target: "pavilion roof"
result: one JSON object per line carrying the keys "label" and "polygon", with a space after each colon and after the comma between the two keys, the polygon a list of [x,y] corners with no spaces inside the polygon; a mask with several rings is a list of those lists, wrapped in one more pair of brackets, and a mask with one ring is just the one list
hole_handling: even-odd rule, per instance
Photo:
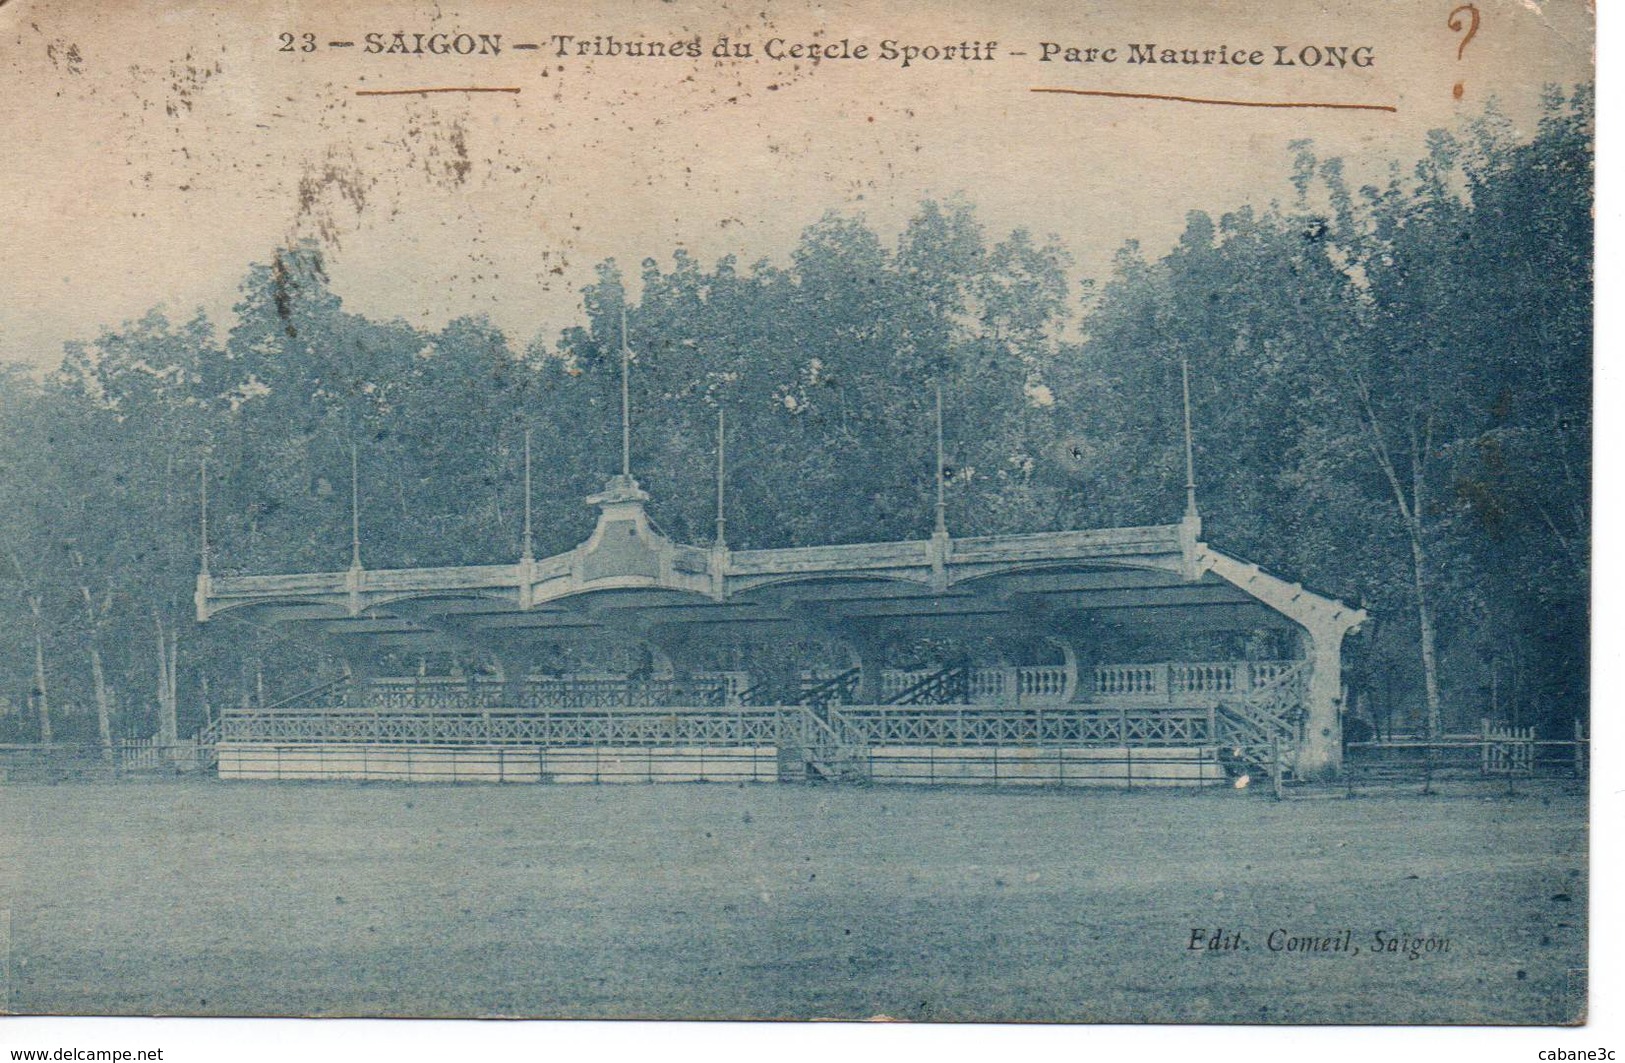
{"label": "pavilion roof", "polygon": [[395,649],[438,649],[450,642],[498,650],[533,641],[682,632],[691,635],[765,634],[805,627],[837,632],[891,625],[942,633],[1042,631],[1075,614],[1111,609],[1120,620],[1177,617],[1181,627],[1239,628],[1332,621],[1355,627],[1365,614],[1287,583],[1200,543],[1200,523],[1193,515],[1175,524],[955,538],[940,529],[927,539],[741,551],[673,542],[652,526],[645,510],[646,494],[625,474],[590,500],[602,508],[592,536],[569,551],[541,559],[521,558],[514,563],[426,568],[343,570],[275,575],[199,576],[196,602],[199,621],[234,614],[343,642],[356,639]]}

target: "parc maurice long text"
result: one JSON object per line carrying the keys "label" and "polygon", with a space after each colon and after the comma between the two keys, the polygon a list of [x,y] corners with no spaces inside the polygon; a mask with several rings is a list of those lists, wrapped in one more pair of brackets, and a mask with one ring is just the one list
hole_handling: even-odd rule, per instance
{"label": "parc maurice long text", "polygon": [[[727,36],[625,37],[612,34],[548,34],[529,39],[514,35],[464,32],[394,32],[366,32],[359,43],[362,54],[385,56],[498,56],[507,51],[537,52],[556,59],[696,60],[757,60],[829,63],[876,61],[907,69],[947,64],[992,62],[1006,58],[1046,63],[1146,66],[1369,68],[1377,62],[1373,46],[1353,44],[1163,44],[1154,42],[1099,44],[1040,41],[1018,45],[978,39],[938,42],[885,39],[870,41],[851,38],[797,40],[780,36],[748,41]],[[281,51],[315,51],[317,36],[312,33],[283,33]]]}

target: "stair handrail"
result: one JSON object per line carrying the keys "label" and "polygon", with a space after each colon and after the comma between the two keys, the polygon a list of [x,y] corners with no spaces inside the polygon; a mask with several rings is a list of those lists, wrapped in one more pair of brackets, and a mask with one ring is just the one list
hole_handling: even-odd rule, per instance
{"label": "stair handrail", "polygon": [[[886,704],[908,705],[917,704],[953,704],[941,698],[953,695],[955,685],[968,701],[970,669],[966,666],[954,666],[939,670],[907,686],[885,701]],[[928,700],[922,696],[930,694],[942,695],[938,700]]]}
{"label": "stair handrail", "polygon": [[336,688],[351,681],[348,675],[342,675],[331,680],[316,685],[307,689],[258,707],[258,711],[270,711],[290,706],[297,702],[327,694]]}
{"label": "stair handrail", "polygon": [[[1216,718],[1222,719],[1231,730],[1247,732],[1232,735],[1234,748],[1246,761],[1274,778],[1287,766],[1277,760],[1276,751],[1281,740],[1295,741],[1301,719],[1289,719],[1287,715],[1271,710],[1270,705],[1278,701],[1287,688],[1301,684],[1307,675],[1308,660],[1299,662],[1257,687],[1247,691],[1241,697],[1221,699],[1217,705]],[[1297,710],[1301,713],[1301,692]],[[1220,735],[1214,734],[1212,739],[1217,742]]]}
{"label": "stair handrail", "polygon": [[843,701],[849,701],[861,675],[860,668],[851,668],[835,676],[817,682],[802,691],[799,703],[805,705],[816,705],[823,706],[838,698]]}
{"label": "stair handrail", "polygon": [[768,706],[778,704],[780,699],[775,698],[769,701],[763,701],[757,700],[765,694],[773,694],[776,689],[770,681],[765,679],[752,684],[739,692],[739,701],[742,706],[757,707]]}
{"label": "stair handrail", "polygon": [[826,705],[823,709],[823,719],[836,735],[843,749],[869,746],[870,739],[868,730],[834,707]]}
{"label": "stair handrail", "polygon": [[1297,663],[1237,698],[1221,699],[1220,704],[1238,706],[1242,711],[1255,718],[1260,714],[1279,729],[1290,731],[1297,721],[1288,719],[1282,714],[1271,711],[1268,707],[1287,687],[1298,685],[1306,676],[1308,669],[1308,660]]}

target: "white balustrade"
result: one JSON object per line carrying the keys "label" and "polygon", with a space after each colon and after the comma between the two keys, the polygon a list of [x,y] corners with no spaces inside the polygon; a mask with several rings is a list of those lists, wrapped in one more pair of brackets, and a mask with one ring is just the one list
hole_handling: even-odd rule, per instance
{"label": "white balustrade", "polygon": [[[1302,662],[1286,661],[1220,661],[1101,664],[1093,669],[1092,683],[1085,684],[1086,700],[1174,704],[1236,696],[1268,686]],[[661,704],[698,700],[707,704],[737,704],[754,681],[748,671],[714,671],[694,674],[685,681],[666,679],[629,680],[624,676],[575,674],[527,679],[527,701],[540,705],[558,703]],[[501,707],[505,685],[493,677],[420,677],[374,679],[370,685],[378,708],[456,709]],[[977,705],[1054,704],[1067,698],[1070,677],[1064,665],[971,668],[968,677],[968,703]],[[880,675],[880,700],[887,702],[937,673],[928,669],[886,669]],[[826,677],[808,672],[803,678],[810,683]]]}
{"label": "white balustrade", "polygon": [[1068,671],[1066,666],[1034,666],[1018,668],[1016,672],[1018,683],[1017,691],[1019,699],[1026,700],[1057,701],[1065,695],[1068,684]]}
{"label": "white balustrade", "polygon": [[1109,664],[1096,666],[1093,693],[1098,698],[1149,700],[1172,700],[1184,697],[1218,697],[1248,692],[1266,686],[1296,666],[1300,662],[1286,661],[1221,661],[1217,662],[1176,662],[1152,664]]}
{"label": "white balustrade", "polygon": [[1170,665],[1170,692],[1176,694],[1232,694],[1237,688],[1237,670],[1245,666],[1245,662],[1220,662],[1192,663],[1179,662]]}
{"label": "white balustrade", "polygon": [[1006,670],[995,668],[977,668],[971,670],[969,678],[969,701],[974,704],[1002,701],[1007,695],[1009,675]]}
{"label": "white balustrade", "polygon": [[1253,690],[1262,687],[1272,682],[1301,662],[1293,661],[1256,661],[1248,662],[1250,686]]}
{"label": "white balustrade", "polygon": [[1145,664],[1141,665],[1102,665],[1095,668],[1095,692],[1098,696],[1121,698],[1129,697],[1142,698],[1166,696],[1168,688],[1168,666],[1164,664]]}

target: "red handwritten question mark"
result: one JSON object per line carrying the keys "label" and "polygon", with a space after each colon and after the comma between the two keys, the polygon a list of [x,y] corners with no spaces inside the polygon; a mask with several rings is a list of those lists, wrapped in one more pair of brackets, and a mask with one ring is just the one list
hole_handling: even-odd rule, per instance
{"label": "red handwritten question mark", "polygon": [[[1466,33],[1462,38],[1458,47],[1458,62],[1462,59],[1466,46],[1476,35],[1480,22],[1480,13],[1472,3],[1466,3],[1457,7],[1450,12],[1447,22],[1448,29],[1459,32],[1466,26]],[[1464,84],[1459,81],[1453,86],[1453,98],[1460,100],[1464,93]],[[1460,16],[1465,12],[1471,21],[1464,23]]]}

